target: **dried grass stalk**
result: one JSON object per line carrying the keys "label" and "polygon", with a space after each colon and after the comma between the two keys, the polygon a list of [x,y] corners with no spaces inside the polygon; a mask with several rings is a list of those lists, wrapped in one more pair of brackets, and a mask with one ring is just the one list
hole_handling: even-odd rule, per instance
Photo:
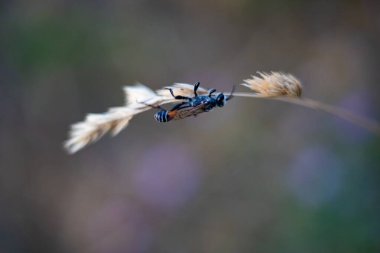
{"label": "dried grass stalk", "polygon": [[[171,88],[174,94],[183,96],[194,97],[193,84],[175,83],[174,85],[160,89],[155,92],[142,84],[138,84],[134,86],[126,86],[124,89],[126,99],[125,106],[120,107],[110,108],[107,112],[100,114],[91,114],[87,115],[84,121],[72,125],[70,130],[68,139],[64,144],[65,149],[71,154],[78,151],[87,145],[96,141],[110,131],[112,136],[116,135],[127,126],[132,118],[136,115],[153,107],[147,105],[154,105],[156,106],[179,101],[173,98],[168,89]],[[348,111],[313,100],[300,97],[302,93],[302,86],[300,81],[292,75],[278,72],[274,72],[268,73],[258,72],[258,76],[254,76],[250,79],[246,79],[241,85],[250,88],[255,93],[239,92],[232,94],[236,97],[251,97],[258,98],[273,99],[295,104],[314,109],[324,111],[349,121],[368,130],[380,135],[380,127],[378,122],[354,114]],[[205,95],[209,91],[205,89],[199,86],[198,95]]]}

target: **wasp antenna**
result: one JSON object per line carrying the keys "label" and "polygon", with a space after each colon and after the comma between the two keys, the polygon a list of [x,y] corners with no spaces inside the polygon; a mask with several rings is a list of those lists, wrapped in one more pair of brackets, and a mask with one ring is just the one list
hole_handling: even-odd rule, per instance
{"label": "wasp antenna", "polygon": [[233,94],[236,88],[236,85],[233,85],[230,95],[226,98],[226,101],[230,100],[233,96]]}

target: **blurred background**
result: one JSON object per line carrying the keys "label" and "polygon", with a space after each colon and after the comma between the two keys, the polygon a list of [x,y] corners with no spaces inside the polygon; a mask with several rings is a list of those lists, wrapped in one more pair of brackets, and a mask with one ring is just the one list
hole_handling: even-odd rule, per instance
{"label": "blurred background", "polygon": [[233,99],[225,108],[184,120],[162,124],[154,120],[152,111],[136,116],[126,130],[114,138],[105,138],[72,156],[66,154],[62,148],[70,124],[82,120],[87,112],[99,113],[124,103],[122,87],[139,81],[155,89],[176,82],[201,82],[202,86],[225,91],[257,71],[284,71],[296,75],[304,84],[304,95],[379,120],[380,100],[380,5],[378,1],[360,0],[330,1],[274,0],[195,0],[191,1],[157,0],[7,1],[0,2],[0,252],[220,252],[380,252],[380,138],[366,131],[327,114],[280,102],[240,98]]}

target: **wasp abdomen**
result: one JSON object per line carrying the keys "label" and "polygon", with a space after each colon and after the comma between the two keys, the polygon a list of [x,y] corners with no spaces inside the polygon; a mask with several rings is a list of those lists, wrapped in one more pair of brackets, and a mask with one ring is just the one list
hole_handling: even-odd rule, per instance
{"label": "wasp abdomen", "polygon": [[154,118],[159,122],[167,122],[172,119],[169,116],[169,115],[168,111],[167,111],[161,110],[163,111],[158,111],[158,112],[154,114]]}

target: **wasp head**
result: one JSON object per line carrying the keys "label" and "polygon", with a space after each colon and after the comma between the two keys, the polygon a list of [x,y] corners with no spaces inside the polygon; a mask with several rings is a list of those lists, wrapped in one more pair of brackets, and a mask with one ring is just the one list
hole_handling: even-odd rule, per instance
{"label": "wasp head", "polygon": [[225,103],[225,97],[223,93],[220,93],[216,98],[216,105],[219,107],[223,107]]}

